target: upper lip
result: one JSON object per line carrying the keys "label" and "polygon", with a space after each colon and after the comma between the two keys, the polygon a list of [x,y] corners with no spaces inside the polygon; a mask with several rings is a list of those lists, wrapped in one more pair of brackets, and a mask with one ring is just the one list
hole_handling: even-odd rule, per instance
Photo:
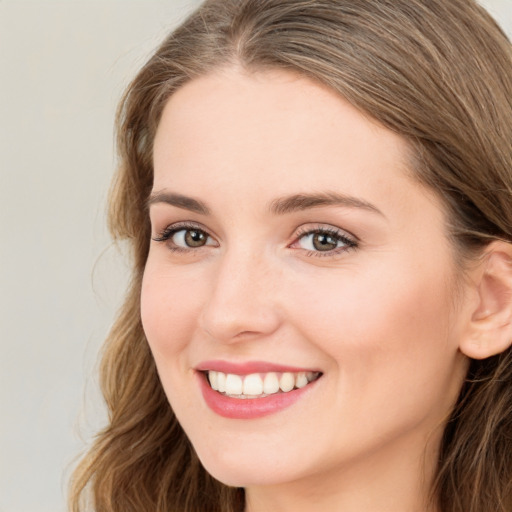
{"label": "upper lip", "polygon": [[237,363],[221,360],[203,361],[195,367],[196,371],[218,371],[224,373],[243,375],[255,373],[282,372],[290,372],[294,373],[303,372],[314,372],[318,370],[312,368],[296,367],[263,361],[250,361],[241,363]]}

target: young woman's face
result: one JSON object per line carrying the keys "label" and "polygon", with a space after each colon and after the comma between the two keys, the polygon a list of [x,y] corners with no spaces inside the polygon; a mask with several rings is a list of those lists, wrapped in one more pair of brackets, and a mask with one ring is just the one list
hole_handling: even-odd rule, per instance
{"label": "young woman's face", "polygon": [[234,70],[226,70],[192,81],[172,96],[164,111],[154,145],[154,189],[149,203],[153,235],[142,290],[142,322],[168,399],[206,469],[224,483],[239,486],[275,485],[321,478],[369,465],[377,471],[390,471],[399,460],[407,472],[417,470],[428,438],[439,439],[440,427],[455,400],[467,366],[457,347],[464,330],[463,299],[455,300],[456,268],[439,201],[410,177],[406,145],[401,138],[367,118],[334,93],[306,79],[282,72],[247,74]]}

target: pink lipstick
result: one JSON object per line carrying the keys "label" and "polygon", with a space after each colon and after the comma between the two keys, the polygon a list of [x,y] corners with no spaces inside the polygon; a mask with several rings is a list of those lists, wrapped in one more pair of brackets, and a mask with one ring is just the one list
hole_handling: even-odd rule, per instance
{"label": "pink lipstick", "polygon": [[206,361],[196,367],[201,392],[206,403],[215,413],[227,418],[238,419],[252,419],[276,413],[292,405],[311,390],[321,375],[319,371],[264,362],[233,363],[224,361]]}

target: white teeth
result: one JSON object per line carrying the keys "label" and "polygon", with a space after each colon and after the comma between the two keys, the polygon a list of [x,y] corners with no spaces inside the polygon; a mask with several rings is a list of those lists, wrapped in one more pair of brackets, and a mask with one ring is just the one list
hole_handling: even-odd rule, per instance
{"label": "white teeth", "polygon": [[217,372],[217,387],[219,392],[225,392],[226,390],[226,374],[225,374],[221,372]]}
{"label": "white teeth", "polygon": [[285,372],[280,374],[273,372],[262,374],[254,373],[244,377],[236,374],[228,374],[211,370],[207,372],[208,380],[213,390],[240,398],[248,398],[262,396],[266,396],[280,392],[288,392],[296,388],[299,389],[304,387],[309,383],[317,379],[320,374],[316,372],[297,372],[299,373]]}
{"label": "white teeth", "polygon": [[301,388],[307,385],[308,384],[308,380],[305,373],[302,372],[297,375],[295,385],[297,388]]}
{"label": "white teeth", "polygon": [[278,392],[279,390],[279,380],[276,374],[276,373],[271,372],[266,374],[263,383],[263,390],[265,394],[273,394]]}
{"label": "white teeth", "polygon": [[295,383],[295,377],[292,373],[286,372],[284,373],[283,373],[279,381],[279,386],[282,391],[285,392],[291,391],[294,387]]}
{"label": "white teeth", "polygon": [[242,379],[239,375],[231,374],[226,374],[225,389],[226,394],[233,395],[238,395],[242,394],[243,388],[243,383]]}
{"label": "white teeth", "polygon": [[213,390],[218,390],[218,372],[212,371],[210,371],[208,375],[210,384]]}
{"label": "white teeth", "polygon": [[317,379],[320,375],[320,373],[318,372],[308,372],[306,373],[306,377],[309,383]]}
{"label": "white teeth", "polygon": [[263,382],[259,374],[252,374],[247,376],[246,376],[243,382],[243,395],[259,395],[263,393]]}

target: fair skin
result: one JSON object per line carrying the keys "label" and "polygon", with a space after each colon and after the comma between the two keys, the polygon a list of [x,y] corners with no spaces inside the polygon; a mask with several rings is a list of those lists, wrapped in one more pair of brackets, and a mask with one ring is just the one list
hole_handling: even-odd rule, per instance
{"label": "fair skin", "polygon": [[[232,68],[191,81],[172,96],[163,113],[154,144],[154,184],[150,210],[153,237],[143,281],[141,309],[144,327],[166,395],[205,468],[217,479],[229,485],[246,487],[247,512],[269,511],[427,512],[427,497],[444,422],[455,401],[468,366],[460,348],[468,341],[468,328],[480,299],[473,281],[460,278],[440,201],[410,176],[406,144],[400,137],[372,121],[331,91],[307,79],[277,71],[251,74]],[[202,363],[213,360],[234,363],[264,361],[322,373],[291,406],[261,417],[243,419],[223,417],[206,404],[198,382],[204,378]],[[312,206],[289,201],[287,211],[276,211],[275,202],[302,193],[337,199]]]}

